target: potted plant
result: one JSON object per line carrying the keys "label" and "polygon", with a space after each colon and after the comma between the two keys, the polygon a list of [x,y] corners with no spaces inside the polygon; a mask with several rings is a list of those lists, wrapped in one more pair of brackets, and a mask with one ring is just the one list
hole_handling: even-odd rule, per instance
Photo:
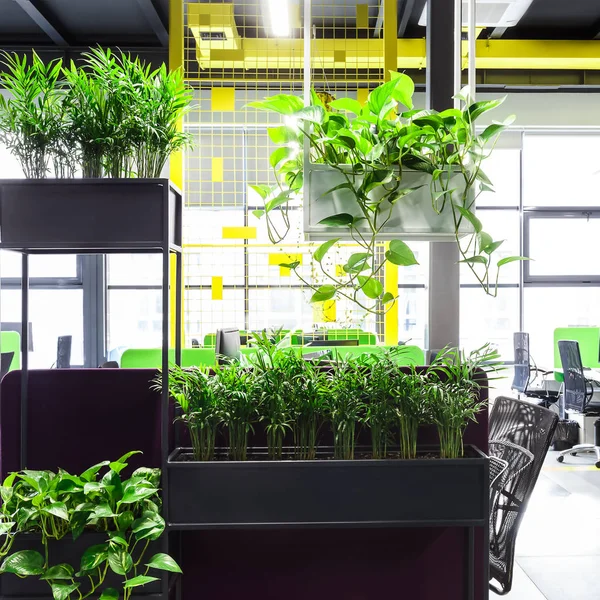
{"label": "potted plant", "polygon": [[10,474],[1,486],[0,531],[2,536],[0,572],[0,590],[3,597],[51,597],[57,600],[82,599],[99,596],[104,600],[129,599],[134,591],[138,595],[160,593],[159,574],[165,572],[181,573],[179,566],[168,554],[154,552],[166,526],[160,513],[161,505],[159,490],[160,470],[146,468],[136,469],[128,479],[122,477],[128,458],[137,452],[131,452],[115,461],[105,461],[91,467],[77,477],[61,470],[56,473],[48,471],[25,471]]}
{"label": "potted plant", "polygon": [[[321,366],[303,360],[296,349],[258,351],[251,366],[232,363],[216,368],[216,401],[223,417],[216,439],[229,435],[230,447],[216,452],[219,460],[193,461],[185,448],[175,448],[168,461],[169,522],[195,525],[202,527],[302,524],[368,523],[453,522],[470,514],[483,519],[487,498],[487,459],[475,448],[464,449],[454,442],[463,435],[466,424],[482,406],[486,371],[497,367],[497,353],[486,346],[476,353],[462,357],[461,362],[451,362],[450,350],[434,366],[417,371],[399,367],[392,352],[377,360],[339,359]],[[435,424],[440,432],[441,448],[417,448],[418,427]],[[434,501],[455,492],[456,476],[462,480],[466,498],[451,504]],[[461,393],[463,412],[447,397]],[[255,442],[266,434],[266,450]],[[291,430],[295,446],[284,445]],[[315,394],[314,402],[305,403],[308,394]],[[356,446],[357,438],[370,445]],[[174,386],[171,395],[179,393],[180,386]],[[441,401],[438,393],[442,388],[446,394]]]}
{"label": "potted plant", "polygon": [[[338,296],[347,298],[371,312],[390,308],[397,296],[384,290],[379,277],[386,262],[402,266],[417,264],[414,254],[402,239],[455,240],[459,247],[462,262],[466,263],[487,294],[497,295],[497,270],[509,262],[524,258],[515,256],[499,259],[493,269],[493,253],[503,244],[486,233],[475,213],[477,196],[483,190],[491,190],[491,183],[480,166],[490,153],[499,135],[512,119],[490,125],[477,135],[475,127],[478,117],[500,104],[502,100],[471,102],[465,90],[458,95],[465,108],[441,111],[414,109],[412,99],[414,84],[408,76],[392,72],[392,79],[371,92],[365,105],[352,98],[334,99],[325,104],[313,91],[311,106],[305,106],[297,96],[282,94],[248,105],[257,109],[275,112],[284,117],[284,124],[269,130],[270,139],[279,146],[270,157],[276,180],[275,186],[253,186],[264,201],[264,208],[254,212],[257,217],[264,217],[271,232],[281,232],[274,225],[277,214],[282,216],[284,233],[271,234],[271,241],[277,243],[283,239],[289,228],[289,203],[300,195],[304,198],[304,231],[310,239],[326,240],[312,255],[320,270],[324,283],[307,281],[300,277],[296,261],[282,265],[295,270],[302,281],[314,291],[311,302],[322,302]],[[349,258],[340,275],[324,268],[323,258],[341,240],[354,242],[360,247]],[[383,259],[376,250],[383,240],[391,240]]]}
{"label": "potted plant", "polygon": [[[73,250],[121,248],[133,245],[156,249],[170,244],[181,246],[181,192],[166,179],[159,179],[162,169],[170,153],[189,145],[191,136],[178,130],[178,123],[189,107],[191,92],[186,88],[180,71],[168,72],[164,65],[155,70],[123,53],[119,56],[98,47],[83,55],[82,63],[64,67],[59,59],[45,65],[34,53],[32,62],[13,54],[4,53],[5,68],[0,80],[11,96],[0,99],[0,137],[19,161],[27,178],[0,181],[0,240],[4,248],[66,249]],[[57,179],[48,179],[50,164]],[[83,179],[72,178],[77,170],[81,171]],[[104,173],[112,179],[100,179]]]}

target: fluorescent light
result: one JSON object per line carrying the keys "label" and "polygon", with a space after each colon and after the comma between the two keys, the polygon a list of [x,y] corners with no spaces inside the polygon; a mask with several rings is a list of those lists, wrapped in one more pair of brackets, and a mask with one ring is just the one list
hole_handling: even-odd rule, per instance
{"label": "fluorescent light", "polygon": [[267,0],[269,11],[269,15],[272,33],[277,37],[289,37],[291,33],[290,23],[289,0]]}

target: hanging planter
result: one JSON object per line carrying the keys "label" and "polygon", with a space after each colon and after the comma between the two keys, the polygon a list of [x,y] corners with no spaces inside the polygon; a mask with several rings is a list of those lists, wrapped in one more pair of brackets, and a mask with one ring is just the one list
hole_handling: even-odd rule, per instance
{"label": "hanging planter", "polygon": [[[464,108],[441,111],[413,109],[414,84],[407,75],[391,72],[391,80],[373,90],[364,105],[352,98],[335,99],[312,92],[309,107],[297,96],[279,95],[249,104],[257,109],[275,112],[283,116],[283,125],[268,130],[271,140],[278,145],[269,159],[277,181],[276,186],[253,186],[264,201],[264,209],[254,212],[255,216],[266,219],[271,242],[281,243],[289,229],[289,203],[301,195],[304,202],[304,232],[307,239],[325,241],[313,254],[321,272],[321,282],[303,280],[297,270],[298,263],[287,264],[314,293],[311,302],[322,302],[339,296],[352,300],[369,312],[386,312],[398,296],[384,291],[378,277],[387,262],[402,266],[417,264],[415,256],[404,240],[455,241],[459,247],[461,261],[469,267],[487,294],[497,294],[498,269],[508,262],[524,259],[518,256],[504,257],[494,261],[494,254],[503,243],[487,234],[476,215],[476,200],[481,191],[492,190],[491,184],[481,167],[483,160],[489,156],[499,135],[512,121],[512,117],[501,123],[493,123],[477,135],[474,124],[480,116],[501,104],[502,100],[472,102],[466,91],[457,95]],[[354,241],[359,247],[340,271],[329,272],[322,263],[326,255],[339,241]],[[382,241],[391,241],[383,261],[378,248]]]}

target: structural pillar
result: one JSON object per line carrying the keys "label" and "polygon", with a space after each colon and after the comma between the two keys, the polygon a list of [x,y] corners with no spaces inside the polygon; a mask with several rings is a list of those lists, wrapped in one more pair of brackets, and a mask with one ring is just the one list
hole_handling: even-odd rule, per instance
{"label": "structural pillar", "polygon": [[[429,285],[428,332],[425,347],[430,350],[437,350],[449,346],[459,346],[460,296],[459,252],[454,242],[432,242],[430,246],[429,273]],[[456,69],[455,54],[461,50],[455,47],[456,32],[455,25],[461,26],[460,19],[455,17],[455,3],[451,0],[427,0],[426,52],[427,56],[426,79],[426,100],[427,108],[441,111],[452,107],[455,90]]]}

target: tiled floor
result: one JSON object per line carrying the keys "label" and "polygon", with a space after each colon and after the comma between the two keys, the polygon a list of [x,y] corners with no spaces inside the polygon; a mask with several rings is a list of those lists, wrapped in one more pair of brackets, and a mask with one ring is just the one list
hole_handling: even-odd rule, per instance
{"label": "tiled floor", "polygon": [[[512,600],[591,600],[600,598],[600,470],[595,468],[593,455],[566,458],[567,465],[556,462],[556,452],[550,452],[546,460],[530,502],[520,530],[517,545],[513,589],[505,598]],[[492,593],[489,598],[496,599],[500,597]]]}

